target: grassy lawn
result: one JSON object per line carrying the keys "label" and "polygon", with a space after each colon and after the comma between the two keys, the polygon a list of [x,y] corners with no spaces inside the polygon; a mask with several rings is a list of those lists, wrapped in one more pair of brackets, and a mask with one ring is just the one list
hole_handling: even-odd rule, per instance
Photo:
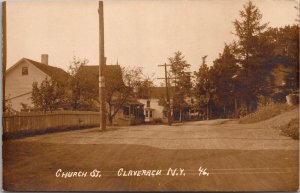
{"label": "grassy lawn", "polygon": [[299,140],[299,118],[294,118],[296,119],[293,119],[287,124],[279,126],[278,129],[280,130],[280,134],[286,136],[293,138],[291,139],[295,139]]}
{"label": "grassy lawn", "polygon": [[297,106],[290,106],[285,103],[271,103],[271,104],[264,106],[258,108],[256,112],[252,113],[240,118],[239,123],[243,123],[247,124],[250,123],[254,123],[266,120],[293,109],[297,108]]}

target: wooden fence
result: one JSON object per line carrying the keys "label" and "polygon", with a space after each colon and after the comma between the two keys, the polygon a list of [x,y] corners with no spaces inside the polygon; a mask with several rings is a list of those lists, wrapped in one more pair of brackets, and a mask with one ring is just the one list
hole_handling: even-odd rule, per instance
{"label": "wooden fence", "polygon": [[73,127],[78,128],[90,127],[99,125],[100,116],[98,112],[81,111],[55,111],[53,112],[46,112],[48,113],[40,112],[31,112],[9,113],[4,113],[2,118],[3,132],[4,137],[7,136],[11,136],[19,134],[36,133],[43,132],[47,130],[61,130],[68,129]]}

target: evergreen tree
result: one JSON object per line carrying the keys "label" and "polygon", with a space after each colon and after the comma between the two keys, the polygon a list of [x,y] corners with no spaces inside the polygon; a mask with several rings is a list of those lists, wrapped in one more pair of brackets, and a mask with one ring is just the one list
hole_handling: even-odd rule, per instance
{"label": "evergreen tree", "polygon": [[205,114],[206,119],[210,119],[211,112],[212,96],[215,90],[214,86],[212,83],[211,71],[209,67],[207,65],[205,61],[206,55],[204,58],[203,56],[203,60],[202,64],[199,69],[198,72],[194,72],[195,78],[195,89],[194,87],[195,94],[196,98],[197,96],[198,108],[198,113],[202,112],[202,115],[203,119]]}
{"label": "evergreen tree", "polygon": [[169,65],[171,65],[171,73],[174,79],[173,84],[174,82],[175,88],[175,93],[173,97],[173,107],[174,111],[178,111],[179,113],[179,120],[182,121],[183,119],[183,114],[184,112],[188,107],[185,101],[185,98],[189,96],[192,87],[191,78],[189,70],[190,65],[189,65],[185,59],[184,55],[179,51],[178,51],[174,53],[174,57],[170,57],[169,60]]}
{"label": "evergreen tree", "polygon": [[214,64],[211,69],[210,72],[211,81],[215,88],[213,99],[216,111],[215,114],[218,113],[218,116],[223,115],[223,117],[227,117],[229,114],[233,115],[237,113],[237,101],[239,93],[238,92],[238,85],[237,76],[239,72],[239,68],[236,60],[233,53],[232,47],[225,45],[223,52],[214,62]]}
{"label": "evergreen tree", "polygon": [[241,20],[234,20],[235,34],[238,38],[236,46],[235,55],[238,61],[242,68],[241,73],[239,77],[243,83],[242,88],[243,92],[242,97],[247,108],[247,111],[251,111],[256,108],[258,96],[262,94],[266,90],[267,86],[264,86],[266,75],[268,73],[263,66],[266,62],[266,58],[264,52],[262,52],[263,44],[264,42],[259,39],[260,35],[266,30],[268,24],[261,24],[262,15],[257,7],[250,0],[240,12]]}

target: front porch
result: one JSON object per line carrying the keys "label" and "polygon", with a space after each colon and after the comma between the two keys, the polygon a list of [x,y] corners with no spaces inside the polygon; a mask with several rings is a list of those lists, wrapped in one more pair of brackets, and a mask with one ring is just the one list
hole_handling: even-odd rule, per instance
{"label": "front porch", "polygon": [[144,123],[144,111],[143,104],[135,100],[131,100],[131,101],[126,102],[116,115],[114,121],[113,119],[113,124],[116,125],[125,126],[132,125],[136,125]]}

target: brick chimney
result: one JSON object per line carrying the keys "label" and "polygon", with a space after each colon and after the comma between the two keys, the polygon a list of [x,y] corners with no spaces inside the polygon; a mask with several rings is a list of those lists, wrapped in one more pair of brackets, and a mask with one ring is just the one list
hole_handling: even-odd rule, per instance
{"label": "brick chimney", "polygon": [[48,54],[42,54],[41,57],[41,63],[48,65]]}

